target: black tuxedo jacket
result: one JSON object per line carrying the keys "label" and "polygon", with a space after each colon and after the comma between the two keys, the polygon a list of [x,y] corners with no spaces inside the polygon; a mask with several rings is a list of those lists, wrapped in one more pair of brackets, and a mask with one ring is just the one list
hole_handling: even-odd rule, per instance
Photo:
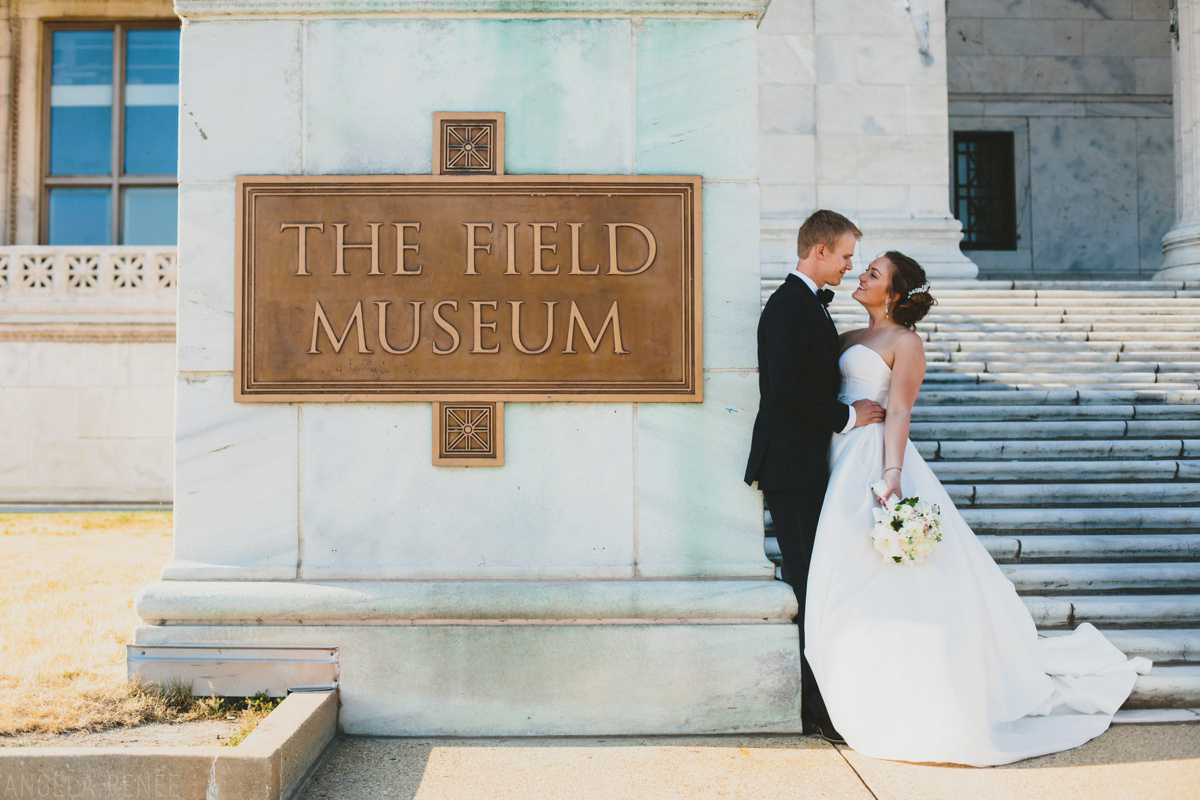
{"label": "black tuxedo jacket", "polygon": [[771,295],[762,313],[757,333],[760,400],[745,477],[747,485],[758,479],[760,490],[794,492],[813,491],[822,493],[828,481],[828,449],[832,433],[842,431],[849,419],[849,406],[837,400],[841,379],[838,367],[839,341],[835,327],[807,285],[796,274],[789,274],[782,285]]}

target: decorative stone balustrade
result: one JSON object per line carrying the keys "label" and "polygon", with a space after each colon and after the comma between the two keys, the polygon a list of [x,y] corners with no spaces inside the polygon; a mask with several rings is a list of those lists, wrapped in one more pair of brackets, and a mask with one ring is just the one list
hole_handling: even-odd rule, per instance
{"label": "decorative stone balustrade", "polygon": [[0,248],[0,314],[55,313],[80,313],[145,311],[174,314],[177,279],[177,250],[173,247],[90,247],[13,246]]}
{"label": "decorative stone balustrade", "polygon": [[174,342],[178,252],[175,247],[92,247],[12,246],[0,248],[0,342],[15,341]]}

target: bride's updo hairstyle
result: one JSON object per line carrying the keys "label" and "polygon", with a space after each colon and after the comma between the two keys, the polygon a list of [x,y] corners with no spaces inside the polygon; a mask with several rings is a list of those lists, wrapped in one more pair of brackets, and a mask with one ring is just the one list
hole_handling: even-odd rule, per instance
{"label": "bride's updo hairstyle", "polygon": [[892,319],[910,330],[914,330],[917,322],[924,318],[936,301],[929,292],[925,271],[917,261],[897,251],[888,251],[884,255],[893,266],[891,277],[891,291],[899,295],[899,299],[890,305],[890,315]]}

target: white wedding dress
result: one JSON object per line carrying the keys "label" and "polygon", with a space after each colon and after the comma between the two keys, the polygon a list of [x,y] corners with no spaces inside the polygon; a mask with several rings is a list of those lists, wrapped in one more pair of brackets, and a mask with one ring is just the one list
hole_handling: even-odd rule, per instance
{"label": "white wedding dress", "polygon": [[[980,766],[1002,764],[1079,746],[1104,732],[1150,662],[1143,658],[1128,659],[1087,622],[1068,635],[1040,638],[1031,617],[1016,592],[949,499],[943,486],[909,441],[903,461],[903,494],[941,505],[944,538],[923,562],[911,565],[894,564],[873,548],[870,536],[874,499],[868,487],[882,478],[883,424],[872,424],[834,436],[829,452],[831,475],[815,540],[807,589],[805,651],[835,727],[856,751],[877,758],[922,762],[948,762]],[[843,402],[869,398],[886,405],[892,372],[879,354],[864,345],[853,345],[842,354]]]}

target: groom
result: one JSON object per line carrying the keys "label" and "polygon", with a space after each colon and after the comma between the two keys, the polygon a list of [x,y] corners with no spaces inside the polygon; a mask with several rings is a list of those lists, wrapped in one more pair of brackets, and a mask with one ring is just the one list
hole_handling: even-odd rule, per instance
{"label": "groom", "polygon": [[797,599],[801,662],[801,714],[804,733],[816,733],[832,741],[842,741],[833,727],[803,651],[806,586],[814,539],[828,478],[828,450],[832,434],[883,420],[885,410],[876,402],[860,399],[851,406],[838,401],[840,383],[838,334],[826,308],[834,293],[823,286],[840,284],[843,275],[851,269],[851,259],[861,232],[846,216],[821,209],[810,216],[798,230],[798,264],[768,300],[758,325],[758,357],[760,400],[745,477],[747,485],[757,480],[771,516],[783,560],[783,578],[791,583]]}

